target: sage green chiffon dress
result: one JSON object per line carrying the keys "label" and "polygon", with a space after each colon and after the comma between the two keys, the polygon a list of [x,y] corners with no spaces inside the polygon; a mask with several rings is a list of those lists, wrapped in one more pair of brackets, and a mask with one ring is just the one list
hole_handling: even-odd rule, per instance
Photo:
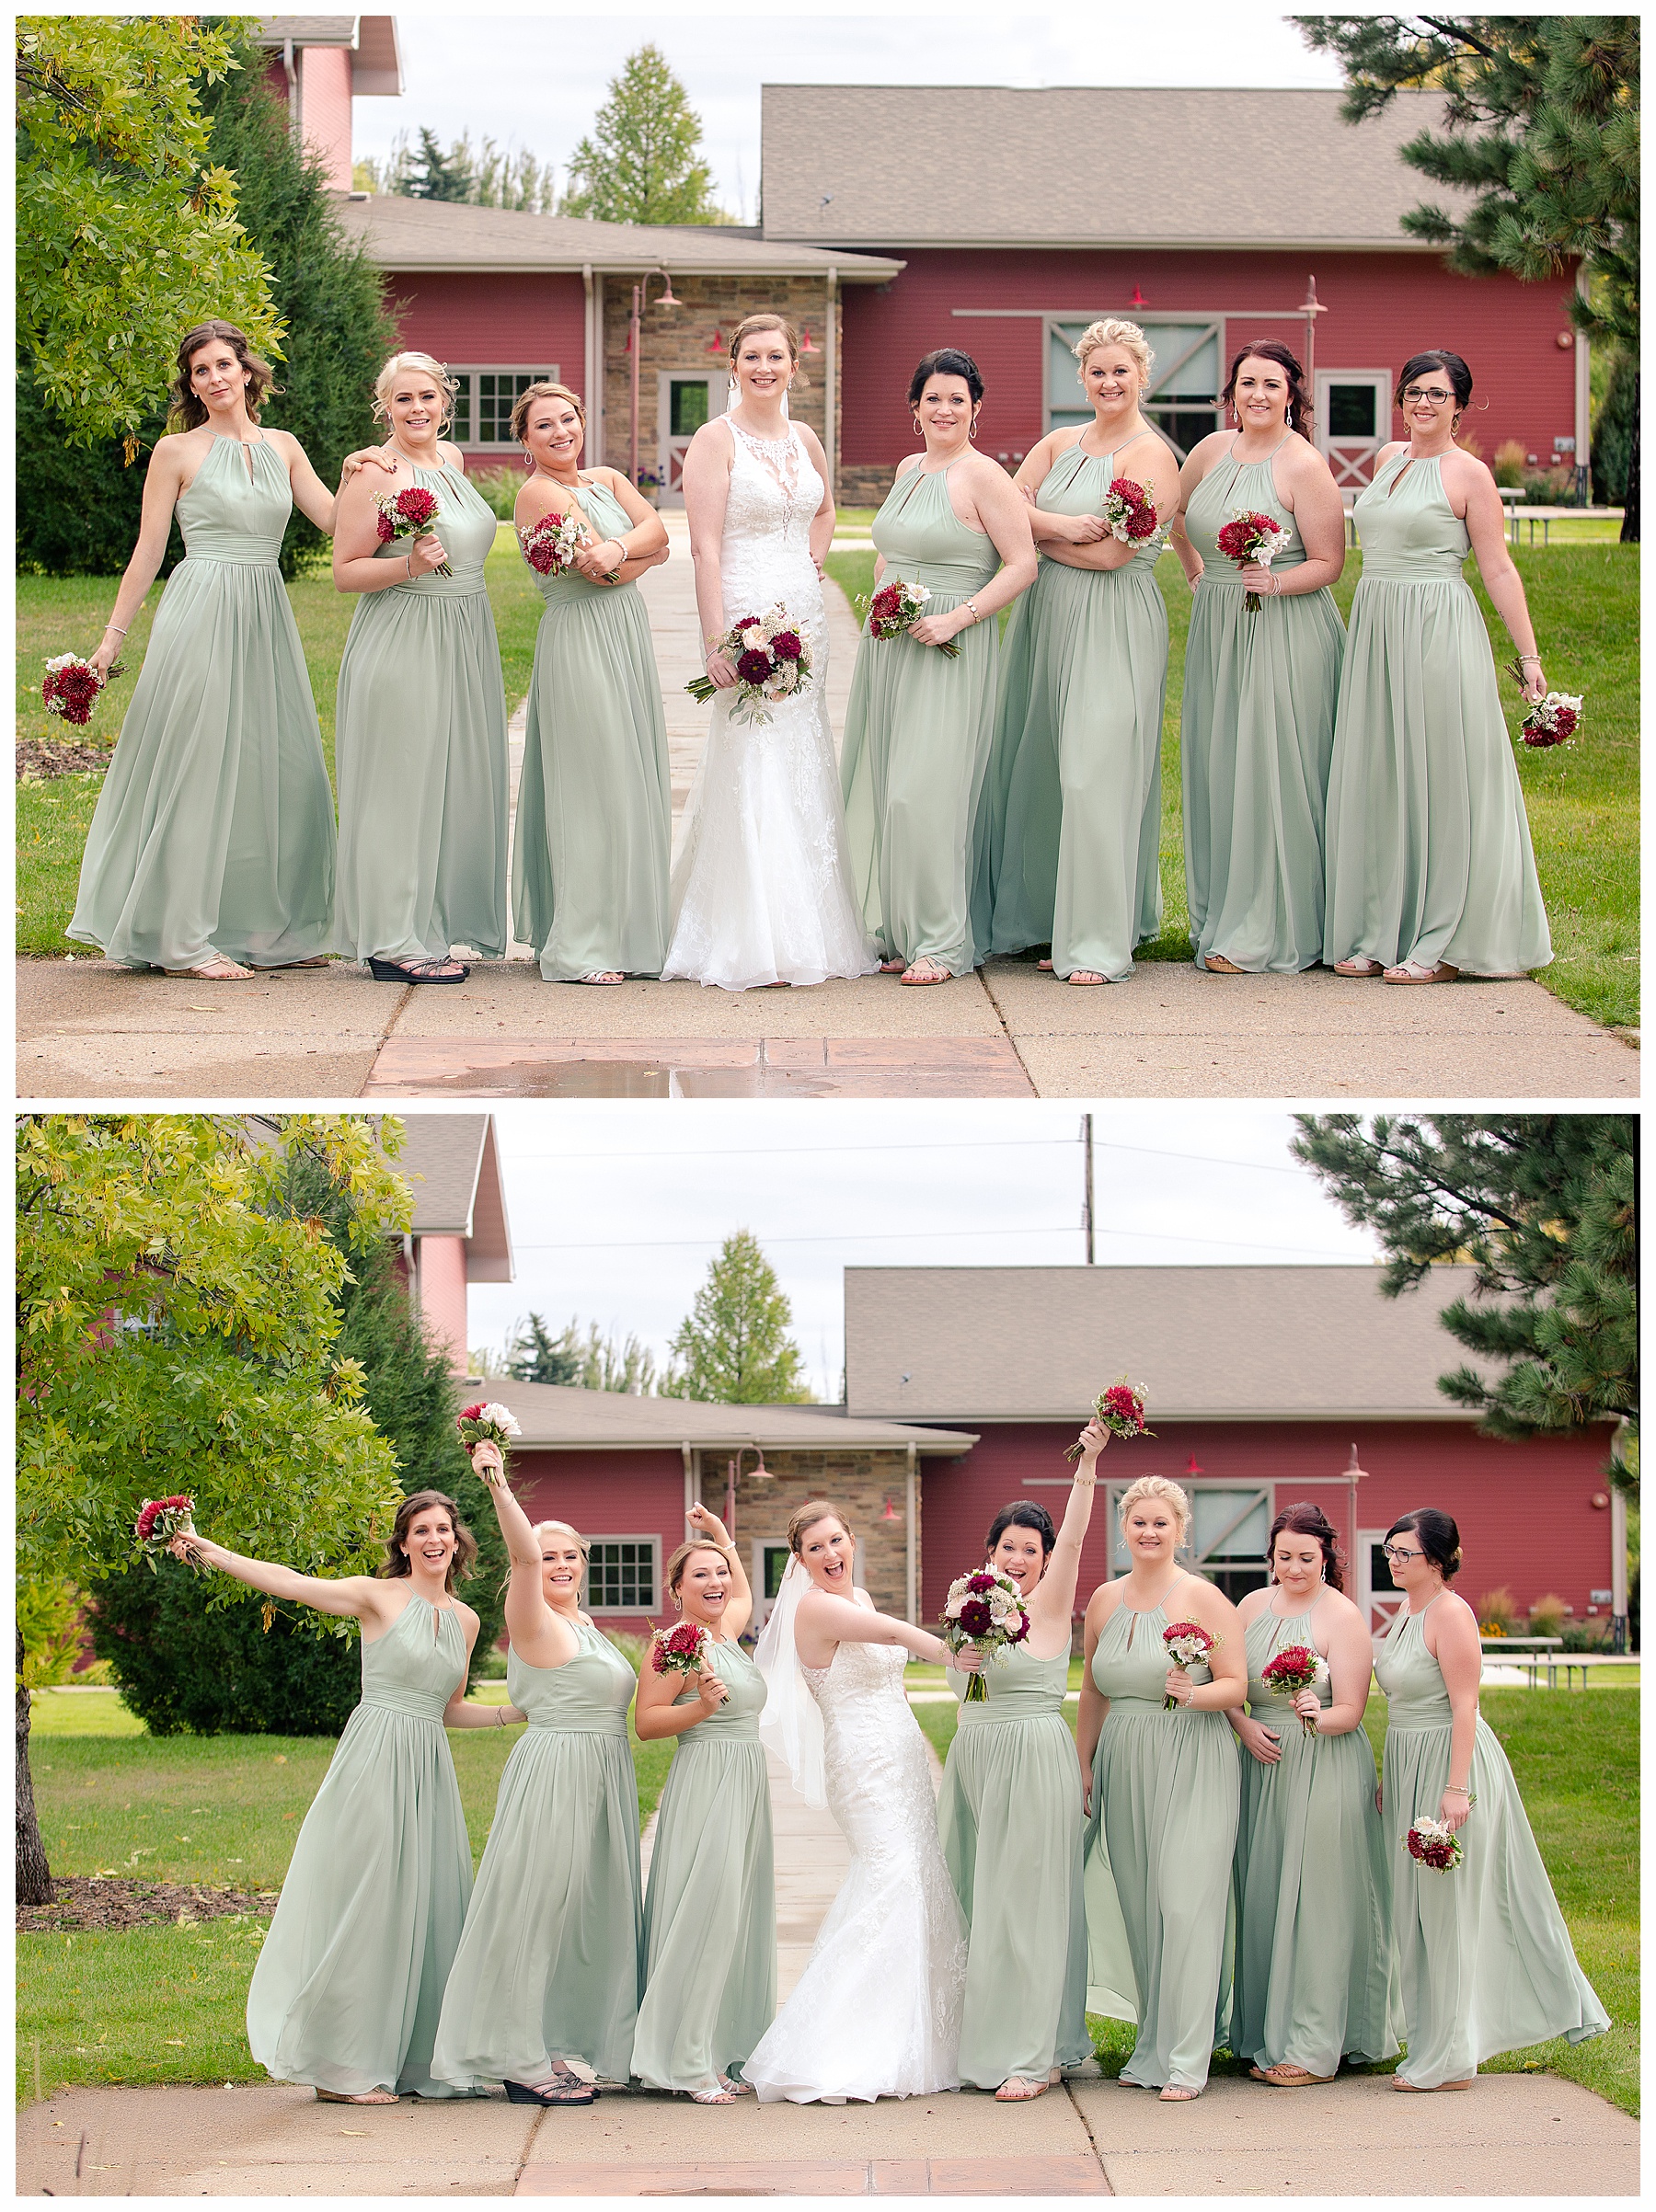
{"label": "sage green chiffon dress", "polygon": [[[355,959],[446,959],[456,944],[494,958],[505,952],[508,754],[502,670],[483,565],[496,537],[496,517],[461,471],[450,466],[429,470],[406,464],[415,485],[432,493],[440,503],[435,523],[454,574],[430,573],[359,597],[337,678],[336,756],[339,799],[339,945]],[[411,540],[381,545],[375,557],[403,565]]]}
{"label": "sage green chiffon dress", "polygon": [[272,2076],[353,2096],[382,2089],[446,2099],[456,2091],[431,2074],[432,2048],[443,1991],[461,1935],[472,1883],[471,1849],[443,1716],[449,1700],[466,1678],[466,1644],[456,1612],[413,1595],[385,1634],[362,1646],[362,1691],[300,1829],[277,1908],[254,1968],[246,2008],[251,2054]]}
{"label": "sage green chiffon dress", "polygon": [[[1169,1661],[1161,1637],[1171,1621],[1165,1605],[1136,1614],[1123,1603],[1107,1619],[1095,1649],[1091,1679],[1110,1704],[1094,1757],[1092,1813],[1087,1830],[1085,1883],[1089,1940],[1089,2010],[1138,2021],[1137,2041],[1121,2078],[1142,2086],[1202,2088],[1228,2014],[1227,1918],[1239,1801],[1235,1738],[1222,1712],[1162,1708]],[[1212,1679],[1205,1666],[1189,1670],[1193,1685]]]}
{"label": "sage green chiffon dress", "polygon": [[[1275,1764],[1261,1763],[1238,1742],[1241,1802],[1235,1859],[1236,1942],[1229,2043],[1236,2054],[1262,2069],[1289,2063],[1320,2078],[1333,2076],[1342,2057],[1365,2064],[1395,2056],[1400,2015],[1390,1927],[1390,1874],[1382,1821],[1376,1809],[1374,1761],[1363,1726],[1342,1734],[1308,1736],[1291,1701],[1265,1685],[1260,1672],[1282,1648],[1312,1645],[1312,1610],[1280,1620],[1266,1609],[1246,1628],[1249,1712],[1279,1738],[1281,1756]],[[1325,1710],[1331,1703],[1331,1685],[1325,1681],[1318,1691]]]}
{"label": "sage green chiffon dress", "polygon": [[580,1651],[560,1668],[540,1668],[508,1652],[508,1698],[527,1715],[527,1725],[501,1774],[494,1818],[443,2001],[432,2064],[438,2077],[467,2089],[508,2080],[532,2085],[550,2076],[553,2058],[581,2059],[603,2079],[625,2082],[630,2070],[641,1957],[639,1816],[627,1716],[637,1679],[619,1650],[584,1621],[576,1627]]}
{"label": "sage green chiffon dress", "polygon": [[[777,1997],[772,1823],[766,1763],[757,1733],[767,1689],[753,1661],[733,1642],[712,1642],[708,1663],[730,1691],[726,1703],[679,1736],[660,1805],[645,1908],[645,1978],[633,2049],[633,2073],[651,2089],[685,2092],[718,2089],[720,2076],[735,2077],[773,2020]],[[692,1687],[674,1702],[693,1702],[697,1693]]]}
{"label": "sage green chiffon dress", "polygon": [[1407,447],[1379,469],[1353,508],[1364,563],[1351,607],[1341,679],[1328,796],[1326,961],[1364,957],[1389,965],[1409,961],[1484,974],[1517,974],[1549,963],[1551,946],[1517,769],[1501,710],[1489,632],[1462,567],[1471,540],[1449,504],[1436,457],[1410,461]]}
{"label": "sage green chiffon dress", "polygon": [[[977,623],[957,635],[958,659],[903,636],[877,641],[864,625],[852,682],[841,770],[854,891],[882,958],[930,959],[956,976],[969,971],[982,957],[974,944],[970,913],[972,836],[995,730],[999,625],[994,620]],[[926,615],[946,615],[985,587],[1001,567],[992,538],[960,521],[950,502],[948,469],[928,473],[918,466],[899,478],[872,524],[873,542],[885,562],[881,583],[900,580],[929,590]]]}
{"label": "sage green chiffon dress", "polygon": [[961,1702],[937,1806],[943,1855],[970,1931],[960,2061],[961,2082],[992,2091],[1011,2077],[1045,2081],[1053,2065],[1078,2066],[1093,2055],[1086,2025],[1087,1930],[1082,1888],[1082,1821],[1080,1775],[1075,1739],[1064,1714],[1068,1651],[1044,1661],[1013,1649],[983,1669],[984,1701],[964,1702],[969,1676],[950,1669],[948,1679]]}
{"label": "sage green chiffon dress", "polygon": [[75,910],[66,934],[129,967],[193,968],[220,957],[267,968],[311,959],[332,949],[335,856],[333,808],[315,705],[296,625],[277,563],[293,504],[289,476],[273,445],[217,436],[175,509],[188,553],[167,583],[86,840]]}
{"label": "sage green chiffon dress", "polygon": [[1375,1674],[1389,1703],[1382,1766],[1382,1803],[1392,1881],[1392,1913],[1399,1967],[1407,2055],[1397,2070],[1422,2090],[1472,2076],[1484,2058],[1563,2035],[1574,2044],[1607,2031],[1609,2017],[1579,1966],[1501,1741],[1479,1714],[1468,1787],[1478,1801],[1459,1832],[1463,1860],[1452,1872],[1435,1871],[1412,1860],[1403,1840],[1417,1817],[1438,1817],[1450,1765],[1453,1712],[1438,1662],[1424,1643],[1423,1625],[1430,1605],[1417,1614],[1400,1610],[1376,1658]]}
{"label": "sage green chiffon dress", "polygon": [[[516,819],[512,886],[516,935],[535,948],[545,980],[572,982],[592,973],[660,974],[670,936],[669,864],[672,830],[671,782],[661,684],[645,604],[635,582],[604,587],[572,570],[535,578],[546,603],[537,632]],[[595,531],[616,537],[634,527],[618,499],[600,482],[581,482],[580,500]]]}
{"label": "sage green chiffon dress", "polygon": [[1260,596],[1259,608],[1248,614],[1240,567],[1218,550],[1217,535],[1237,510],[1270,513],[1286,531],[1270,572],[1284,579],[1307,558],[1294,518],[1277,494],[1270,457],[1255,464],[1222,460],[1199,483],[1185,511],[1185,529],[1204,567],[1192,603],[1185,660],[1181,717],[1182,799],[1188,902],[1199,968],[1214,953],[1247,972],[1295,972],[1317,965],[1322,952],[1325,872],[1324,818],[1344,635],[1331,590]]}
{"label": "sage green chiffon dress", "polygon": [[[1014,607],[1004,639],[997,721],[981,836],[974,922],[983,949],[1003,955],[1050,943],[1054,974],[1089,971],[1118,981],[1132,974],[1133,947],[1159,932],[1162,911],[1159,862],[1161,789],[1160,744],[1168,656],[1168,617],[1156,578],[1154,546],[1112,570],[1075,569],[1042,556],[1036,582]],[[1076,443],[1060,454],[1037,494],[1037,507],[1067,515],[1099,514],[1116,470],[1116,455],[1091,458]]]}

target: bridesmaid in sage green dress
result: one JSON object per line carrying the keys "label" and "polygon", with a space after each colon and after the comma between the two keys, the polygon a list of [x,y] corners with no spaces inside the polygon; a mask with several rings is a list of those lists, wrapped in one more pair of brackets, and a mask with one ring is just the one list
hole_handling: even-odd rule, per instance
{"label": "bridesmaid in sage green dress", "polygon": [[518,495],[515,518],[521,533],[551,516],[573,511],[584,517],[592,534],[569,569],[535,576],[546,604],[536,636],[512,867],[515,934],[535,948],[545,980],[607,984],[660,973],[670,935],[668,877],[673,813],[665,719],[648,615],[634,579],[668,558],[666,526],[624,476],[612,468],[580,469],[586,418],[580,395],[559,384],[537,383],[518,396],[511,423],[535,471]]}
{"label": "bridesmaid in sage green dress", "polygon": [[175,510],[187,547],[164,592],[84,850],[76,906],[66,934],[131,968],[156,967],[207,981],[247,980],[256,969],[318,964],[332,946],[335,846],[332,804],[309,677],[278,561],[294,504],[324,533],[333,530],[336,507],[293,436],[258,423],[272,374],[234,324],[213,320],[189,331],[179,346],[171,420],[184,426],[157,441],[145,479],[140,534],[93,664],[105,678],[161,567]]}
{"label": "bridesmaid in sage green dress", "polygon": [[[1093,2055],[1086,2023],[1087,1932],[1083,1892],[1081,1798],[1075,1740],[1064,1716],[1075,1597],[1105,1430],[1096,1420],[1082,1432],[1080,1457],[1062,1526],[1056,1533],[1045,1507],[1021,1500],[1001,1509],[985,1543],[988,1564],[1008,1575],[1024,1595],[1030,1622],[1028,1639],[994,1660],[948,1671],[960,1702],[958,1731],[949,1748],[938,1806],[939,1835],[947,1865],[970,1931],[960,2063],[961,2081],[995,2092],[998,2101],[1024,2101],[1043,2094],[1054,2068],[1080,2066]],[[982,1677],[983,1697],[967,1702],[973,1676]]]}
{"label": "bridesmaid in sage green dress", "polygon": [[[1389,1703],[1382,1766],[1382,1805],[1389,1849],[1407,2054],[1392,2080],[1399,2091],[1467,2089],[1483,2059],[1563,2035],[1573,2045],[1607,2031],[1609,2017],[1580,1967],[1501,1744],[1478,1711],[1482,1651],[1476,1614],[1447,1585],[1461,1564],[1458,1530],[1449,1515],[1429,1507],[1403,1515],[1387,1532],[1386,1547],[1393,1581],[1408,1597],[1375,1659],[1375,1674]],[[1414,1821],[1424,1815],[1458,1831],[1464,1858],[1453,1871],[1433,1870],[1410,1857],[1404,1840]]]}
{"label": "bridesmaid in sage green dress", "polygon": [[[1221,399],[1235,408],[1238,429],[1204,437],[1191,451],[1180,473],[1185,511],[1172,536],[1194,593],[1185,659],[1181,716],[1182,798],[1190,922],[1197,966],[1220,974],[1299,971],[1316,966],[1321,957],[1325,868],[1324,815],[1344,632],[1329,588],[1343,567],[1345,532],[1340,497],[1326,461],[1310,441],[1302,366],[1285,346],[1263,339],[1238,353]],[[1239,510],[1266,513],[1284,531],[1268,569],[1252,561],[1242,567],[1218,550],[1218,533]]]}
{"label": "bridesmaid in sage green dress", "polygon": [[[507,735],[502,671],[483,566],[495,539],[496,517],[465,476],[462,454],[440,437],[455,389],[443,368],[422,353],[397,353],[376,380],[375,412],[389,423],[390,479],[364,475],[344,492],[332,563],[337,588],[360,594],[337,678],[336,754],[339,797],[339,944],[378,980],[436,984],[463,982],[468,970],[450,954],[456,942],[494,958],[506,951]],[[416,487],[434,495],[439,511],[427,533],[380,543],[375,499]]]}
{"label": "bridesmaid in sage green dress", "polygon": [[[1163,2102],[1186,2101],[1200,2094],[1230,2007],[1225,1979],[1226,1921],[1240,1797],[1236,1749],[1224,1714],[1246,1695],[1246,1652],[1236,1610],[1216,1587],[1179,1568],[1176,1553],[1189,1536],[1190,1505],[1179,1485],[1153,1475],[1133,1484],[1118,1507],[1130,1571],[1095,1591],[1086,1616],[1084,1674],[1077,1732],[1087,1811],[1085,1882],[1089,1943],[1089,2010],[1138,2020],[1137,2041],[1120,2079],[1131,2085],[1160,2088]],[[1215,1639],[1211,1661],[1184,1671],[1169,1665],[1163,1633],[1180,1622],[1194,1622]]]}
{"label": "bridesmaid in sage green dress", "polygon": [[675,1551],[665,1570],[666,1587],[682,1619],[705,1632],[704,1661],[694,1679],[645,1666],[640,1672],[634,1725],[641,1740],[678,1739],[659,1808],[645,1906],[644,1986],[634,2044],[633,2074],[650,2088],[686,2093],[700,2103],[725,2103],[747,2091],[738,2074],[773,2020],[777,1995],[772,1827],[767,1768],[757,1730],[767,1686],[738,1640],[752,1613],[751,1592],[738,1555],[719,1519],[698,1503],[687,1517],[697,1534]]}
{"label": "bridesmaid in sage green dress", "polygon": [[[1241,1802],[1235,1862],[1236,1944],[1229,2044],[1258,2080],[1287,2088],[1331,2080],[1343,2057],[1369,2064],[1396,2055],[1399,2012],[1391,1935],[1388,1858],[1375,1797],[1374,1762],[1363,1725],[1374,1660],[1369,1633],[1359,1609],[1343,1594],[1335,1530],[1318,1507],[1298,1503],[1277,1514],[1266,1549],[1272,1582],[1243,1598],[1238,1609],[1248,1651],[1249,1714],[1229,1713],[1239,1740]],[[1264,1681],[1262,1671],[1281,1651],[1297,1645],[1323,1657],[1329,1679],[1290,1696]]]}
{"label": "bridesmaid in sage green dress", "polygon": [[452,1595],[455,1577],[468,1574],[477,1546],[448,1496],[428,1490],[401,1500],[380,1575],[323,1579],[236,1554],[196,1533],[174,1539],[174,1553],[221,1570],[269,1596],[362,1622],[362,1693],[302,1827],[247,1994],[247,2021],[251,2054],[275,2079],[314,2084],[318,2100],[387,2104],[403,2093],[447,2099],[455,2090],[431,2074],[432,2046],[443,1993],[462,1931],[473,1873],[465,1817],[444,1729],[502,1725],[523,1719],[521,1710],[466,1704],[465,1690],[478,1617]]}
{"label": "bridesmaid in sage green dress", "polygon": [[468,2091],[503,2080],[511,2103],[587,2105],[596,2093],[568,2064],[577,2058],[603,2079],[625,2083],[630,2072],[641,1953],[639,1813],[627,1716],[636,1685],[632,1668],[579,1608],[587,1546],[568,1525],[549,1520],[533,1528],[506,1483],[499,1449],[482,1441],[471,1448],[474,1467],[489,1487],[512,1563],[506,1607],[509,1692],[529,1724],[501,1774],[495,1814],[443,2003],[431,2065],[436,2077]]}
{"label": "bridesmaid in sage green dress", "polygon": [[1096,411],[1092,425],[1052,430],[1029,453],[1015,479],[1030,503],[1041,574],[1007,623],[997,723],[980,847],[974,916],[988,951],[1002,955],[1050,942],[1052,957],[1040,964],[1075,985],[1123,980],[1133,972],[1133,949],[1160,930],[1160,751],[1168,652],[1167,612],[1154,575],[1162,533],[1134,545],[1111,537],[1101,514],[1111,479],[1122,475],[1144,486],[1164,527],[1179,511],[1177,465],[1168,445],[1139,411],[1154,358],[1137,325],[1115,319],[1093,324],[1077,343],[1081,382]]}
{"label": "bridesmaid in sage green dress", "polygon": [[1381,448],[1374,476],[1353,507],[1364,567],[1353,599],[1340,686],[1328,796],[1326,958],[1340,974],[1408,985],[1453,981],[1459,972],[1512,975],[1548,964],[1552,950],[1517,769],[1500,700],[1489,631],[1461,568],[1468,550],[1519,651],[1526,700],[1543,698],[1547,687],[1521,580],[1507,546],[1500,496],[1487,466],[1454,445],[1454,432],[1473,384],[1459,355],[1436,350],[1406,363],[1397,390],[1409,442]]}
{"label": "bridesmaid in sage green dress", "polygon": [[984,385],[972,356],[949,348],[924,357],[910,382],[909,403],[926,451],[904,463],[875,521],[876,586],[901,579],[930,593],[923,617],[903,636],[877,641],[864,625],[850,694],[841,772],[855,892],[886,970],[914,985],[941,982],[980,963],[969,913],[973,831],[993,737],[998,661],[998,612],[1035,580],[1036,560],[1027,509],[997,464],[972,449]]}

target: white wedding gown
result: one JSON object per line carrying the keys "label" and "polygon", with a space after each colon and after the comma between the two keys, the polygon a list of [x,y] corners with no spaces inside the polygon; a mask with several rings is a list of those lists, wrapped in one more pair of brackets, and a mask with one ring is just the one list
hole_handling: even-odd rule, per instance
{"label": "white wedding gown", "polygon": [[825,1670],[800,1669],[822,1713],[827,1806],[852,1848],[851,1870],[822,1922],[802,1977],[742,2071],[762,2102],[904,2097],[956,2089],[967,1954],[966,1927],[941,1853],[928,1756],[901,1685],[907,1655],[900,1648],[845,1642]]}
{"label": "white wedding gown", "polygon": [[820,579],[810,556],[810,531],[825,487],[794,429],[777,441],[759,440],[728,421],[734,449],[720,556],[724,621],[765,613],[779,600],[807,641],[811,680],[798,696],[773,705],[767,725],[731,720],[732,693],[722,692],[713,700],[707,742],[685,807],[671,884],[672,937],[661,974],[738,991],[783,981],[801,985],[873,973],[879,965],[851,890],[844,811],[827,702],[828,630]]}

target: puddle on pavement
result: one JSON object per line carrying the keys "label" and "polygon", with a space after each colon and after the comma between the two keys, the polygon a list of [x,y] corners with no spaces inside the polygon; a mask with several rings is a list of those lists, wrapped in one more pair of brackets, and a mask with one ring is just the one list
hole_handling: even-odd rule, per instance
{"label": "puddle on pavement", "polygon": [[419,1094],[517,1098],[657,1098],[829,1097],[867,1092],[867,1078],[853,1071],[841,1075],[822,1068],[801,1071],[778,1070],[760,1060],[739,1068],[681,1068],[661,1060],[560,1060],[527,1059],[499,1066],[420,1079]]}

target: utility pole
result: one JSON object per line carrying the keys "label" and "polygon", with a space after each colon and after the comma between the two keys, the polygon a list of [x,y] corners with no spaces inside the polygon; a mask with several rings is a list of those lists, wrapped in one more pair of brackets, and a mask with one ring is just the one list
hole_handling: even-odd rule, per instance
{"label": "utility pole", "polygon": [[1084,1193],[1083,1223],[1086,1250],[1086,1265],[1095,1265],[1094,1223],[1093,1140],[1093,1117],[1090,1112],[1082,1115],[1081,1134],[1084,1152]]}

